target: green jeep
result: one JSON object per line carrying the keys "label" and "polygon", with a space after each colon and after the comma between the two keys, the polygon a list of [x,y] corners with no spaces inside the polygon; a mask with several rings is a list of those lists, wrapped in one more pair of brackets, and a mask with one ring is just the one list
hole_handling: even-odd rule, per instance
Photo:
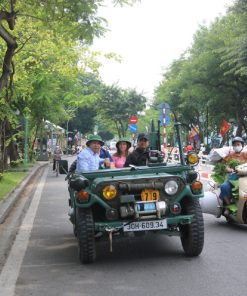
{"label": "green jeep", "polygon": [[160,150],[160,137],[159,128],[155,131],[153,123],[150,135],[150,162],[147,166],[129,167],[118,169],[108,169],[92,171],[79,174],[68,174],[69,192],[70,219],[73,224],[74,233],[78,240],[79,258],[82,263],[92,263],[96,258],[95,244],[99,237],[109,237],[111,249],[115,233],[122,236],[127,236],[131,232],[137,235],[145,232],[161,233],[171,236],[180,236],[184,251],[187,256],[197,256],[202,252],[204,241],[204,225],[202,213],[199,202],[199,198],[203,197],[202,184],[197,179],[197,174],[193,168],[198,161],[197,155],[193,152],[184,157],[181,145],[180,134],[181,123],[176,123],[177,141],[179,146],[180,162],[175,164],[166,162]]}

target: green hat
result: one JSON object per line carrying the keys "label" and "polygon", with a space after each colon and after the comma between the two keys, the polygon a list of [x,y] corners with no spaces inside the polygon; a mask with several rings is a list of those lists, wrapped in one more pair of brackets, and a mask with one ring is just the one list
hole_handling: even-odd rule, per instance
{"label": "green hat", "polygon": [[131,143],[129,139],[127,137],[123,137],[121,138],[117,141],[116,145],[117,149],[121,141],[122,142],[126,142],[129,150],[130,146],[131,148]]}
{"label": "green hat", "polygon": [[103,140],[102,139],[99,135],[89,135],[88,139],[86,143],[87,146],[89,146],[90,142],[95,141],[101,142],[100,143],[102,147],[104,144]]}

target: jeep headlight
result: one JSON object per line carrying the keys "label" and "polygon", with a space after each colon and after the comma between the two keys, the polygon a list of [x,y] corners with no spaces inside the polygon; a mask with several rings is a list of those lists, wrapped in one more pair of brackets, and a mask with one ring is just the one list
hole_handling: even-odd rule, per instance
{"label": "jeep headlight", "polygon": [[113,185],[108,185],[104,187],[103,190],[103,195],[105,199],[110,200],[114,199],[117,195],[117,190],[115,186]]}
{"label": "jeep headlight", "polygon": [[171,195],[173,195],[177,193],[178,189],[178,187],[179,187],[177,182],[173,180],[169,180],[171,181],[168,181],[165,185],[164,189],[166,193],[166,194]]}
{"label": "jeep headlight", "polygon": [[193,166],[197,165],[199,163],[199,159],[198,155],[194,152],[190,152],[189,154],[188,152],[187,159],[188,163]]}

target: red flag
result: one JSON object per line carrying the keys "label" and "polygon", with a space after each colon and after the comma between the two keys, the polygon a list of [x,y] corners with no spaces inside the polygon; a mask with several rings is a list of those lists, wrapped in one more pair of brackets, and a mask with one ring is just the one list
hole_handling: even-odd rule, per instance
{"label": "red flag", "polygon": [[190,132],[189,135],[189,141],[191,142],[195,140],[196,141],[200,140],[199,139],[199,131],[197,127],[192,127]]}
{"label": "red flag", "polygon": [[224,136],[227,132],[228,132],[231,127],[231,125],[224,119],[223,119],[220,129],[220,134],[223,138]]}

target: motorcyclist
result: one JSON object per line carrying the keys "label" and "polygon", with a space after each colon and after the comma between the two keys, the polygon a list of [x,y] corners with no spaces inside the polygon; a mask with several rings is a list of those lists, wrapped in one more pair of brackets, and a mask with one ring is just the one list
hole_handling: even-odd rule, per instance
{"label": "motorcyclist", "polygon": [[[238,180],[238,178],[241,173],[237,168],[233,168],[229,166],[229,162],[232,160],[238,160],[240,164],[247,163],[247,152],[242,152],[244,145],[244,140],[240,137],[235,137],[232,141],[233,151],[224,158],[223,161],[225,165],[225,169],[228,174],[227,180],[220,186],[221,192],[219,197],[223,202],[223,203],[227,205],[231,204],[232,200],[232,186],[230,181],[233,180]],[[226,216],[228,213],[227,209],[224,213]]]}
{"label": "motorcyclist", "polygon": [[63,154],[63,152],[60,146],[58,144],[54,150],[53,155],[53,171],[55,171],[56,161],[62,160],[61,159],[61,158]]}

